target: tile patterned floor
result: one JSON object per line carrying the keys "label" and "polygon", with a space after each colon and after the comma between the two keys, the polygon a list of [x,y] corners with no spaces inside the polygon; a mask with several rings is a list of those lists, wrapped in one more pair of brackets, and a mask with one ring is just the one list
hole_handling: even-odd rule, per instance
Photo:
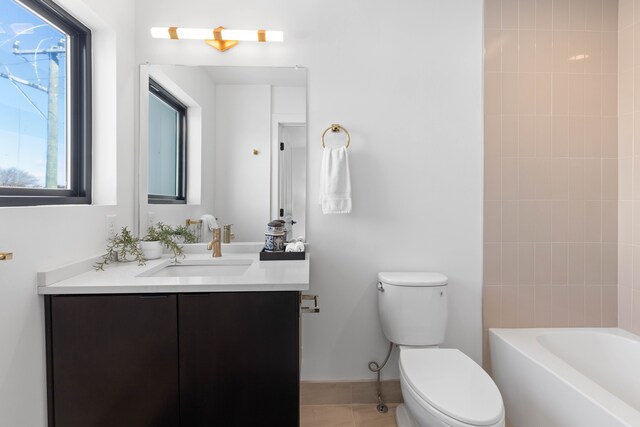
{"label": "tile patterned floor", "polygon": [[301,406],[301,427],[396,427],[395,416],[395,410],[398,404],[389,404],[389,412],[385,414],[377,412],[375,404],[369,404],[363,405],[355,404],[353,405],[305,405]]}

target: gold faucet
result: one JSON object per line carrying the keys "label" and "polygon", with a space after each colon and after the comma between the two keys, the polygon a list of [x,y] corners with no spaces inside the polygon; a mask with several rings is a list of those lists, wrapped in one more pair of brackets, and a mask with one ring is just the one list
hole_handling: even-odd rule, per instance
{"label": "gold faucet", "polygon": [[221,229],[218,227],[212,230],[212,241],[209,242],[207,248],[209,250],[213,250],[213,257],[222,257],[221,246]]}
{"label": "gold faucet", "polygon": [[230,243],[235,237],[235,236],[232,232],[231,228],[233,224],[227,224],[223,226],[223,243]]}

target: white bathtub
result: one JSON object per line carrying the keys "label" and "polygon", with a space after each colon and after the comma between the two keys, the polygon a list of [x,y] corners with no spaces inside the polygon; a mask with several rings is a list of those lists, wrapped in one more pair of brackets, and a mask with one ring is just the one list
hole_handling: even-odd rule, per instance
{"label": "white bathtub", "polygon": [[571,329],[490,329],[490,348],[493,377],[501,392],[505,403],[506,415],[514,427],[640,427],[640,337],[615,328]]}

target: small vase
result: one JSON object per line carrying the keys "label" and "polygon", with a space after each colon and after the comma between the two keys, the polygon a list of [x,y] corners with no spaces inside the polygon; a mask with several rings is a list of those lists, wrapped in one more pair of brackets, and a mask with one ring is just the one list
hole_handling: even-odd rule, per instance
{"label": "small vase", "polygon": [[163,252],[163,248],[160,241],[140,241],[140,247],[142,252],[145,259],[150,260],[157,259],[161,257]]}

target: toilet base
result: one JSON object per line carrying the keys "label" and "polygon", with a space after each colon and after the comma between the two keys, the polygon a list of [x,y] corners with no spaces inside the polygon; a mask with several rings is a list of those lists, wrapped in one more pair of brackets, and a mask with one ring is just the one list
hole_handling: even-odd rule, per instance
{"label": "toilet base", "polygon": [[413,418],[408,411],[405,404],[400,404],[396,409],[396,421],[397,427],[418,427],[416,423],[414,422]]}

